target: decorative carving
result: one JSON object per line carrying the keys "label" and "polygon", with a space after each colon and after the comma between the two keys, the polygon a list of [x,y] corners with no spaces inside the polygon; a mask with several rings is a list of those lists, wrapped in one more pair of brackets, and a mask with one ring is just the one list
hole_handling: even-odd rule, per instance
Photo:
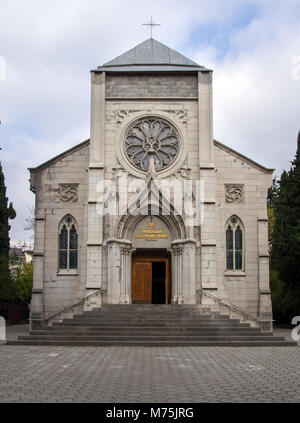
{"label": "decorative carving", "polygon": [[174,256],[178,256],[182,255],[183,251],[183,247],[179,246],[175,246],[172,248],[173,254]]}
{"label": "decorative carving", "polygon": [[225,198],[227,203],[242,203],[244,200],[244,185],[242,184],[225,184]]}
{"label": "decorative carving", "polygon": [[122,248],[121,249],[121,253],[124,255],[130,255],[131,251],[131,247],[124,247]]}
{"label": "decorative carving", "polygon": [[121,237],[122,232],[126,222],[127,216],[128,215],[122,215],[120,219],[117,227],[116,236],[119,240]]}
{"label": "decorative carving", "polygon": [[182,179],[180,180],[186,179],[190,179],[191,173],[191,169],[188,165],[188,159],[187,157],[180,169],[178,169],[174,175],[176,179]]}
{"label": "decorative carving", "polygon": [[58,191],[58,196],[60,201],[63,202],[74,202],[78,201],[78,184],[59,184]]}
{"label": "decorative carving", "polygon": [[142,110],[130,110],[120,109],[115,112],[115,117],[118,125],[122,124],[125,118],[132,114],[140,112]]}
{"label": "decorative carving", "polygon": [[120,178],[128,176],[128,173],[123,167],[117,159],[117,166],[112,169],[113,175],[112,173],[113,179],[116,183]]}
{"label": "decorative carving", "polygon": [[182,123],[182,124],[186,125],[188,121],[188,115],[186,111],[184,110],[161,110],[170,114],[171,114],[175,115]]}

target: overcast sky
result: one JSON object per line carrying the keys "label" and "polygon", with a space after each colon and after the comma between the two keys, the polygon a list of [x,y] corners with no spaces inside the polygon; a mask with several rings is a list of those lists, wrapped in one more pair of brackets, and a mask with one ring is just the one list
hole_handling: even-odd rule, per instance
{"label": "overcast sky", "polygon": [[30,235],[23,230],[24,222],[34,201],[34,194],[29,191],[29,167],[34,167],[89,137],[90,89],[90,70],[119,55],[149,38],[149,29],[141,25],[152,17],[163,26],[154,31],[153,37],[202,65],[214,69],[214,138],[268,167],[275,168],[278,176],[283,169],[288,169],[295,154],[297,134],[300,129],[300,0],[125,0],[0,0],[0,132],[1,160],[5,174],[8,195],[17,212],[17,218],[11,222],[11,240],[26,240]]}

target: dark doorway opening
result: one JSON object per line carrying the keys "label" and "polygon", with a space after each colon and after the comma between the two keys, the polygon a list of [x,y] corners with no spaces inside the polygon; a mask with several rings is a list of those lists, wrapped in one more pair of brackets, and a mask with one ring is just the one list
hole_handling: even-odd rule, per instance
{"label": "dark doorway opening", "polygon": [[170,270],[171,264],[171,260],[170,253],[164,249],[137,249],[132,256],[132,304],[171,304],[171,274]]}
{"label": "dark doorway opening", "polygon": [[152,262],[152,304],[165,304],[166,302],[166,291],[165,293],[166,285],[166,263],[164,262]]}

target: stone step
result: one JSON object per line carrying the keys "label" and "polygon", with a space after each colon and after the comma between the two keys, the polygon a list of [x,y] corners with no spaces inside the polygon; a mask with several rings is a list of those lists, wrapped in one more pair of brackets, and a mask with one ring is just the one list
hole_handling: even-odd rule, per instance
{"label": "stone step", "polygon": [[274,337],[271,332],[265,333],[258,328],[251,327],[249,323],[242,323],[237,319],[230,319],[226,316],[217,313],[209,315],[201,314],[197,306],[159,305],[104,305],[102,308],[86,312],[71,319],[65,319],[61,322],[55,322],[52,327],[46,327],[31,332],[29,336],[20,336],[18,341],[10,342],[11,345],[94,346],[149,346],[153,347],[166,346],[280,346],[295,345],[295,342],[287,342],[281,337]]}
{"label": "stone step", "polygon": [[105,316],[103,315],[98,317],[94,316],[74,316],[74,318],[65,318],[66,321],[72,320],[77,322],[78,321],[92,321],[96,322],[101,321],[108,322],[112,321],[115,322],[119,322],[126,321],[124,322],[145,321],[154,321],[152,322],[159,321],[165,322],[174,321],[183,321],[181,320],[190,321],[194,321],[209,322],[213,321],[220,322],[232,322],[239,323],[239,320],[233,319],[234,320],[224,319],[214,319],[206,317],[199,317],[199,315],[191,316],[190,315],[184,316],[175,316],[171,317],[159,316],[127,316],[129,315],[123,316]]}
{"label": "stone step", "polygon": [[[142,311],[140,310],[105,310],[101,309],[95,309],[90,311],[86,311],[82,314],[97,315],[101,315],[105,314],[106,315],[117,314],[128,315],[132,314],[149,315],[154,315],[158,314],[171,316],[175,315],[190,314],[196,314],[200,315],[200,313],[198,309],[166,310],[165,311],[161,310],[150,310],[146,309]],[[215,315],[224,316],[217,312],[213,314]],[[212,315],[210,314],[202,314],[205,315]],[[225,318],[228,315],[224,315]]]}
{"label": "stone step", "polygon": [[44,328],[41,330],[48,332],[56,331],[69,332],[112,332],[133,333],[137,331],[144,332],[159,332],[166,333],[174,331],[179,332],[183,331],[186,332],[221,333],[228,333],[226,332],[235,333],[243,332],[250,333],[262,333],[259,328],[254,328],[246,327],[248,328],[232,327],[207,327],[205,328],[196,326],[192,327],[187,326],[159,327],[161,326],[156,327],[150,326],[145,327],[141,326],[131,327],[124,327],[120,328],[112,326],[56,326],[52,328]]}
{"label": "stone step", "polygon": [[274,341],[271,339],[267,341],[263,340],[257,341],[205,341],[168,341],[170,340],[162,341],[114,341],[68,341],[64,340],[60,341],[48,340],[35,340],[11,341],[6,342],[9,345],[24,345],[47,346],[111,346],[154,347],[187,347],[191,346],[222,347],[247,347],[290,346],[296,346],[295,342],[283,341]]}
{"label": "stone step", "polygon": [[[209,319],[213,318],[209,315],[199,315],[199,313],[180,313],[176,314],[176,313],[173,314],[147,313],[101,313],[97,314],[93,313],[85,313],[81,315],[75,315],[74,317],[75,319],[80,318],[108,318],[115,317],[123,319],[124,318],[158,318],[162,319],[179,318],[188,318]],[[215,316],[214,318],[219,319],[227,319],[224,317],[219,317]]]}
{"label": "stone step", "polygon": [[[251,341],[249,340],[258,341],[269,341],[270,339],[273,341],[284,341],[284,337],[256,336],[226,336],[222,335],[206,336],[208,335],[197,336],[196,340],[194,336],[186,335],[176,335],[172,334],[167,336],[151,335],[147,336],[133,335],[129,336],[123,335],[111,335],[113,336],[105,335],[90,336],[88,335],[80,336],[68,335],[64,335],[63,340],[68,341],[122,341],[170,341],[197,341],[195,340],[204,341]],[[61,340],[62,336],[52,334],[50,335],[19,336],[19,340]]]}
{"label": "stone step", "polygon": [[[101,307],[101,309],[94,309],[90,311],[85,311],[84,314],[102,315],[104,314],[108,315],[115,314],[129,315],[130,314],[151,315],[155,315],[159,314],[167,316],[179,315],[186,314],[196,314],[200,315],[200,310],[196,307],[183,308],[183,306],[179,306],[171,308],[171,305],[164,305],[159,307],[166,307],[164,308],[155,308],[153,304],[150,308],[144,305],[138,306],[126,306],[123,308],[119,308],[115,306],[108,308]],[[214,315],[221,315],[217,311]]]}
{"label": "stone step", "polygon": [[121,320],[107,319],[63,319],[61,323],[69,324],[71,321],[75,324],[83,324],[88,325],[97,323],[98,324],[104,324],[102,325],[111,324],[117,326],[122,323],[124,327],[124,325],[141,324],[145,323],[146,325],[153,324],[155,325],[160,324],[165,325],[163,324],[171,323],[181,325],[197,324],[201,326],[209,325],[220,326],[232,326],[240,325],[240,323],[235,321],[219,320],[211,320],[181,319],[161,319],[125,319]]}
{"label": "stone step", "polygon": [[227,322],[223,322],[207,321],[205,322],[189,320],[191,321],[135,321],[128,322],[120,321],[108,321],[104,322],[99,320],[97,321],[75,321],[71,319],[66,321],[66,319],[62,322],[57,322],[53,323],[53,326],[89,326],[126,327],[139,326],[152,327],[171,327],[175,326],[204,327],[235,327],[244,328],[251,326],[247,323]]}
{"label": "stone step", "polygon": [[195,330],[191,330],[184,328],[176,328],[169,330],[154,330],[146,328],[146,330],[141,330],[138,328],[135,330],[119,330],[109,329],[105,328],[104,330],[77,330],[79,329],[72,330],[68,329],[60,330],[54,328],[51,330],[35,330],[30,332],[30,335],[50,335],[54,334],[63,335],[86,335],[88,336],[93,335],[98,336],[99,334],[104,335],[108,335],[119,336],[119,334],[128,336],[131,335],[139,335],[143,336],[154,335],[167,336],[171,335],[190,336],[208,336],[221,335],[225,334],[227,336],[273,336],[272,332],[250,331],[245,331],[241,330],[237,331],[227,331],[219,330],[209,331]]}
{"label": "stone step", "polygon": [[129,334],[142,334],[140,335],[149,334],[158,334],[167,335],[170,333],[175,333],[182,334],[182,333],[195,335],[200,334],[239,334],[243,335],[254,334],[263,334],[272,335],[272,332],[262,332],[258,329],[247,328],[243,329],[233,329],[227,328],[222,330],[216,329],[211,330],[207,330],[199,328],[180,328],[176,327],[172,328],[126,328],[122,329],[118,328],[109,328],[105,327],[101,328],[76,328],[78,327],[66,328],[62,327],[60,328],[56,327],[42,330],[35,330],[30,332],[31,335],[39,335],[51,333],[81,333],[79,334],[93,333],[98,334],[102,332],[116,334],[120,333]]}
{"label": "stone step", "polygon": [[[199,306],[194,304],[139,304],[104,304],[101,306],[101,310],[109,310],[113,311],[122,310],[139,310],[143,311],[148,309],[151,310],[173,310],[177,311],[178,309],[182,310],[189,309],[195,309],[199,310]],[[92,310],[96,312],[97,309]]]}

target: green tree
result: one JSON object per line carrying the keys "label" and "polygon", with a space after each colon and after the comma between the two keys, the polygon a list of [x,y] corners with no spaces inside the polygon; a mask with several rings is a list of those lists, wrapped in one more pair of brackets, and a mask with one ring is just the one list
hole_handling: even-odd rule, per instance
{"label": "green tree", "polygon": [[6,191],[5,180],[2,168],[1,161],[0,163],[0,300],[5,301],[11,301],[13,294],[13,289],[11,280],[9,272],[9,230],[10,230],[9,219],[13,219],[16,217],[16,213],[11,202],[8,206],[8,199],[6,196]]}
{"label": "green tree", "polygon": [[19,303],[20,302],[25,304],[29,304],[31,300],[32,287],[33,283],[33,267],[32,263],[22,263],[18,268],[14,276],[14,285],[16,301]]}
{"label": "green tree", "polygon": [[268,195],[267,204],[268,224],[268,235],[269,251],[271,251],[272,245],[272,237],[275,223],[274,206],[274,200],[278,194],[279,190],[278,181],[274,178],[272,186],[269,190]]}
{"label": "green tree", "polygon": [[281,321],[290,322],[293,316],[299,315],[300,311],[300,132],[298,138],[298,146],[295,158],[292,163],[290,171],[283,171],[278,185],[279,189],[275,192],[272,200],[274,209],[274,225],[272,235],[271,266],[271,283],[273,306],[275,318],[279,316]]}

